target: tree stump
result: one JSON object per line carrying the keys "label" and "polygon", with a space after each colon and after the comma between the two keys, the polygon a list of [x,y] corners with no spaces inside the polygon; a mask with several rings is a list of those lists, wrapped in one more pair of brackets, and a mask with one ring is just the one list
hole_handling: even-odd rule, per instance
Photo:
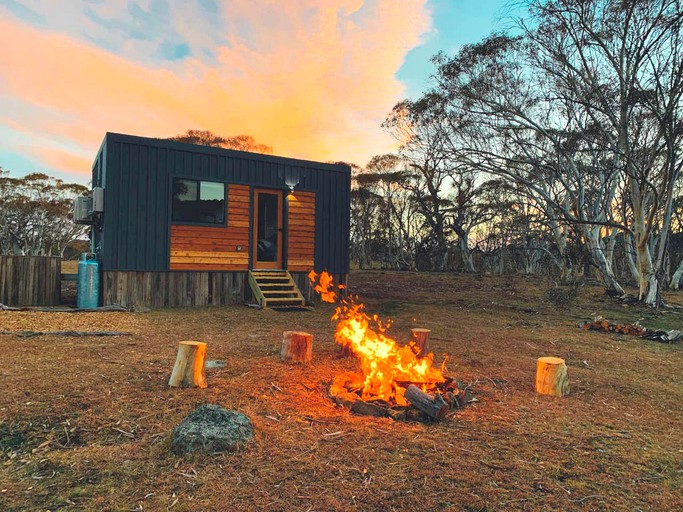
{"label": "tree stump", "polygon": [[193,387],[206,388],[207,386],[205,375],[205,360],[207,343],[195,341],[180,341],[177,356],[173,370],[168,384],[172,387]]}
{"label": "tree stump", "polygon": [[421,358],[426,356],[429,352],[429,335],[432,330],[421,328],[412,328],[411,331],[411,337],[417,351],[417,356]]}
{"label": "tree stump", "polygon": [[284,331],[281,351],[281,359],[286,362],[293,362],[310,363],[312,359],[312,334],[296,331]]}
{"label": "tree stump", "polygon": [[557,396],[566,396],[569,392],[569,382],[565,360],[557,357],[541,357],[537,359],[536,391],[541,394]]}

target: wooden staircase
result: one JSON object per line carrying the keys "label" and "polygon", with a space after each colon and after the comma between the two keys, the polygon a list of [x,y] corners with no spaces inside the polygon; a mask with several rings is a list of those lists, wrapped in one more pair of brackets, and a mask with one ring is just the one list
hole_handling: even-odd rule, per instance
{"label": "wooden staircase", "polygon": [[285,270],[255,270],[249,272],[249,284],[254,296],[261,307],[278,308],[301,307],[305,305],[305,300],[289,272]]}

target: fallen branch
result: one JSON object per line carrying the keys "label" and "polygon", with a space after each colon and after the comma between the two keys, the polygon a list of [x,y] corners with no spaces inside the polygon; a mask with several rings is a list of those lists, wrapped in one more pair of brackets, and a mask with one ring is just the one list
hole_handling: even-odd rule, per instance
{"label": "fallen branch", "polygon": [[24,330],[22,331],[0,331],[0,335],[12,335],[24,338],[43,336],[81,337],[94,336],[131,336],[134,334],[130,332],[114,331],[30,331]]}
{"label": "fallen branch", "polygon": [[683,331],[679,330],[673,330],[667,331],[661,330],[653,331],[648,330],[640,337],[647,339],[664,343],[673,343],[677,342],[683,338]]}
{"label": "fallen branch", "polygon": [[0,310],[7,311],[26,311],[72,313],[79,312],[126,312],[130,310],[117,304],[93,308],[83,308],[57,307],[22,306],[18,307],[8,306],[0,303]]}

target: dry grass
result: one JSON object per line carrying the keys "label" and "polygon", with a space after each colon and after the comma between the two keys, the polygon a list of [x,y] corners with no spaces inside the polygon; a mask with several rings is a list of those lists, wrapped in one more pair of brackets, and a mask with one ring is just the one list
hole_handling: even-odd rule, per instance
{"label": "dry grass", "polygon": [[[471,383],[479,402],[437,424],[429,425],[355,416],[326,399],[326,386],[336,373],[353,368],[353,360],[338,359],[327,305],[311,313],[281,313],[238,307],[154,311],[150,313],[63,314],[0,312],[0,330],[114,329],[134,332],[130,338],[0,338],[0,510],[419,510],[683,510],[683,422],[681,418],[683,347],[579,330],[574,324],[596,312],[613,321],[641,321],[646,327],[682,327],[683,317],[678,310],[657,312],[612,302],[598,288],[584,287],[578,303],[559,313],[545,299],[546,283],[535,279],[365,272],[351,275],[350,285],[374,310],[395,318],[394,336],[405,339],[412,325],[432,328],[432,347],[439,360],[449,353],[449,373]],[[202,457],[176,457],[169,452],[171,429],[190,411],[205,401],[246,412],[255,424],[256,442],[241,453]],[[198,339],[209,343],[209,358],[226,360],[225,368],[209,371],[208,390],[171,390],[165,386],[179,339]],[[543,354],[567,358],[573,394],[561,400],[534,394],[535,359]],[[277,359],[281,332],[294,328],[314,333],[314,364],[310,367],[284,365]]]}

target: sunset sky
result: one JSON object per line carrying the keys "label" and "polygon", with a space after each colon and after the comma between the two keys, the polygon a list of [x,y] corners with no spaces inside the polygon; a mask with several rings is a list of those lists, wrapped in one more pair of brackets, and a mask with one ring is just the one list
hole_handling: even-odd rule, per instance
{"label": "sunset sky", "polygon": [[91,163],[106,131],[164,138],[193,129],[206,129],[225,136],[247,134],[274,148],[274,154],[323,161],[340,160],[364,165],[373,155],[393,151],[397,143],[379,126],[397,101],[418,95],[427,86],[432,69],[429,58],[439,50],[450,52],[510,23],[505,0],[141,0],[0,0],[0,166],[18,176],[35,170],[84,184],[89,178]]}

